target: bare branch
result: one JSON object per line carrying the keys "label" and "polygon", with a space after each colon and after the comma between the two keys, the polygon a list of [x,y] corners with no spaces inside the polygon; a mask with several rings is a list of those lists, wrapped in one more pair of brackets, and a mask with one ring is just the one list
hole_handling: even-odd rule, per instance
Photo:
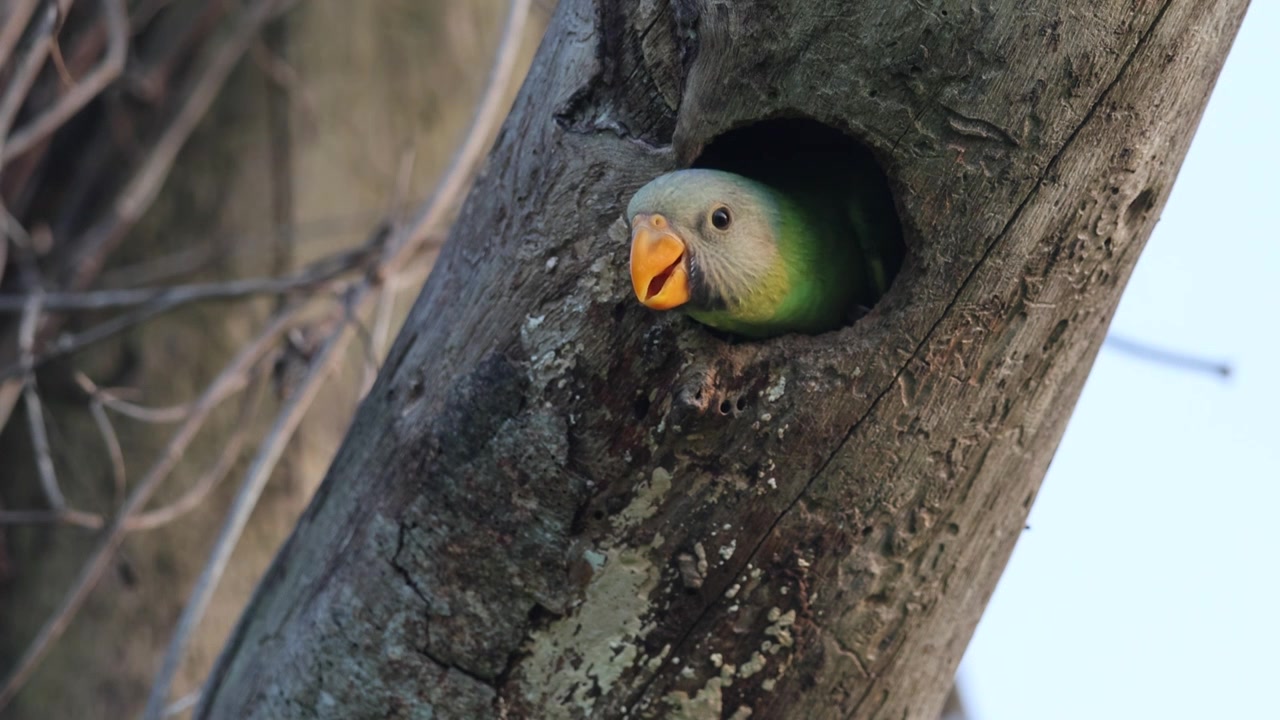
{"label": "bare branch", "polygon": [[112,465],[113,494],[112,499],[113,507],[123,502],[127,475],[123,452],[116,432],[106,412],[104,403],[96,392],[97,388],[87,376],[77,371],[74,376],[77,383],[90,397],[89,407],[90,413],[102,437]]}
{"label": "bare branch", "polygon": [[115,200],[109,213],[78,239],[70,266],[70,287],[81,287],[94,274],[103,262],[106,250],[113,246],[127,229],[133,226],[155,199],[179,152],[220,91],[230,73],[266,23],[297,0],[263,0],[249,5],[228,36],[216,44],[214,53],[204,64],[173,119],[151,147],[147,157]]}
{"label": "bare branch", "polygon": [[89,378],[82,373],[76,372],[76,381],[85,392],[90,395],[91,401],[111,409],[127,417],[144,422],[165,424],[179,422],[190,413],[191,403],[185,403],[155,408],[142,406],[122,399],[110,391],[100,388]]}
{"label": "bare branch", "polygon": [[1185,370],[1213,375],[1226,379],[1232,374],[1232,368],[1230,364],[1156,347],[1145,343],[1122,337],[1109,333],[1104,342],[1108,346],[1142,360]]}
{"label": "bare branch", "polygon": [[364,232],[385,218],[385,210],[371,210],[365,212],[319,217],[296,223],[274,224],[259,233],[253,233],[211,238],[210,243],[220,247],[201,246],[183,249],[170,254],[104,270],[96,280],[105,287],[158,285],[183,275],[193,273],[218,260],[256,258],[275,252],[268,246],[281,234],[297,235],[302,242],[316,242],[321,239]]}
{"label": "bare branch", "polygon": [[43,293],[37,290],[28,297],[19,328],[20,365],[24,368],[24,380],[23,393],[29,426],[29,433],[42,488],[50,508],[59,514],[66,509],[66,501],[59,487],[49,445],[42,406],[38,395],[35,377],[31,370],[32,348],[42,305]]}
{"label": "bare branch", "polygon": [[34,378],[28,378],[24,386],[23,394],[33,451],[43,492],[47,501],[54,512],[61,513],[66,507],[66,501],[59,487],[49,445],[41,402],[40,402]]}
{"label": "bare branch", "polygon": [[[214,466],[197,480],[180,498],[166,506],[131,516],[124,526],[127,532],[147,531],[168,524],[198,507],[227,475],[238,458],[249,431],[249,420],[257,411],[263,396],[264,383],[258,382],[257,391],[250,393],[243,404],[235,426],[236,430],[224,445],[223,450]],[[77,381],[90,396],[90,409],[107,445],[114,465],[113,472],[117,494],[116,505],[123,501],[124,481],[124,462],[117,437],[106,415],[102,401],[105,391],[99,389],[83,374],[77,373]],[[105,523],[101,515],[65,508],[58,510],[0,511],[0,525],[13,524],[61,524],[99,530]],[[184,416],[191,412],[191,406],[182,406]],[[253,375],[260,379],[260,372]]]}
{"label": "bare branch", "polygon": [[100,515],[69,509],[64,509],[60,511],[50,510],[0,510],[0,525],[47,524],[60,524],[80,527],[93,530],[101,529],[105,522]]}
{"label": "bare branch", "polygon": [[0,165],[28,150],[57,129],[119,76],[124,70],[129,39],[127,13],[124,0],[101,0],[107,28],[107,48],[102,61],[47,110],[21,128],[13,132],[5,144]]}
{"label": "bare branch", "polygon": [[226,477],[238,459],[250,429],[250,420],[259,409],[265,386],[258,373],[257,390],[248,393],[242,405],[235,431],[225,443],[216,464],[197,480],[180,498],[165,506],[131,517],[127,523],[127,530],[132,531],[150,530],[169,523],[197,508]]}
{"label": "bare branch", "polygon": [[[82,293],[55,293],[63,307],[77,306],[81,309],[138,305],[134,310],[103,322],[77,334],[60,336],[33,359],[34,367],[54,358],[69,354],[126,329],[183,306],[198,301],[239,299],[257,294],[284,293],[302,289],[319,289],[343,274],[359,267],[359,261],[367,251],[358,249],[322,261],[296,275],[279,279],[260,279],[143,290],[113,290]],[[17,374],[22,370],[17,364],[0,369],[0,380]],[[12,296],[0,296],[0,313],[7,303],[17,299]],[[151,300],[143,300],[143,296],[150,296]]]}
{"label": "bare branch", "polygon": [[7,13],[0,20],[0,68],[7,64],[9,57],[22,34],[39,0],[14,0],[9,4]]}
{"label": "bare branch", "polygon": [[164,711],[164,718],[176,716],[193,707],[199,702],[203,688],[191,692],[167,706]]}
{"label": "bare branch", "polygon": [[441,225],[443,218],[460,201],[486,152],[507,110],[504,102],[506,91],[515,72],[522,34],[530,7],[530,0],[512,0],[507,20],[484,95],[479,104],[468,133],[435,191],[433,199],[423,205],[417,217],[413,219],[400,241],[388,243],[386,250],[390,259],[383,265],[395,271],[415,252],[432,232]]}
{"label": "bare branch", "polygon": [[44,11],[37,21],[28,51],[16,69],[10,83],[0,98],[0,168],[4,163],[6,138],[13,123],[50,51],[50,41],[56,28],[56,23],[58,14],[56,5],[51,3],[45,7]]}
{"label": "bare branch", "polygon": [[157,461],[130,493],[126,501],[102,535],[76,579],[56,610],[40,629],[21,657],[0,686],[0,708],[6,706],[31,675],[96,585],[102,574],[109,566],[126,532],[128,519],[143,508],[178,461],[210,413],[243,384],[243,379],[255,364],[270,351],[280,336],[303,319],[305,304],[299,304],[278,313],[261,333],[241,350],[205,390],[193,406],[190,414],[174,433]]}
{"label": "bare branch", "polygon": [[[359,268],[367,258],[367,251],[355,251],[328,258],[297,273],[279,278],[257,278],[155,288],[121,289],[79,292],[46,293],[43,304],[46,311],[83,311],[113,309],[147,304],[161,306],[165,312],[196,302],[234,300],[259,295],[275,295],[315,288]],[[25,304],[26,295],[0,295],[0,312],[21,312]]]}

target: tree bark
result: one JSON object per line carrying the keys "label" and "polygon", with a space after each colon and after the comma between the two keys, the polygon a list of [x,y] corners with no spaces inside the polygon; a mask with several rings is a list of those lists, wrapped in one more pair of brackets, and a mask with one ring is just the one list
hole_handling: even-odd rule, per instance
{"label": "tree bark", "polygon": [[[1102,1],[1071,9],[1049,0],[912,3],[783,0],[563,1],[485,172],[317,496],[255,595],[208,683],[200,717],[404,717],[937,718],[962,652],[1012,549],[1133,265],[1161,209],[1247,3]],[[660,172],[689,164],[717,134],[765,117],[804,115],[854,134],[884,163],[902,218],[910,255],[889,293],[870,314],[838,333],[729,343],[677,314],[655,316],[630,298],[622,209],[633,190]]]}

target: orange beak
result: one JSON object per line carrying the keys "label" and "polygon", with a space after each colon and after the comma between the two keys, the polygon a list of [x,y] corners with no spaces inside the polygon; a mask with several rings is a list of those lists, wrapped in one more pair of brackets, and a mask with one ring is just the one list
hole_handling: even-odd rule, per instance
{"label": "orange beak", "polygon": [[659,214],[637,215],[632,221],[632,240],[630,260],[630,270],[635,294],[642,304],[656,310],[668,310],[686,303],[690,297],[687,265],[685,261],[686,247],[685,242],[671,230],[665,217]]}

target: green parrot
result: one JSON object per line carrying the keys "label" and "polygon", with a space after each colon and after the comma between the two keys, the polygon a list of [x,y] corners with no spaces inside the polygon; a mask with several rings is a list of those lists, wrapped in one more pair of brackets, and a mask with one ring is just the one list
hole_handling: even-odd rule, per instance
{"label": "green parrot", "polygon": [[683,309],[692,319],[719,330],[757,340],[792,332],[815,334],[835,329],[850,321],[859,308],[869,308],[884,292],[902,257],[897,223],[887,191],[873,192],[811,172],[790,172],[759,180],[719,169],[678,170],[658,177],[636,191],[626,211],[631,230],[630,270],[634,292],[641,303],[654,310]]}

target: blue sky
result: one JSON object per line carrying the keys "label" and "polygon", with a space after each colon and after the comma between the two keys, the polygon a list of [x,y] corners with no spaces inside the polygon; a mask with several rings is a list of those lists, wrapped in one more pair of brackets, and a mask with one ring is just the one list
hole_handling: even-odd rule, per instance
{"label": "blue sky", "polygon": [[1016,550],[960,667],[960,685],[973,720],[1280,718],[1280,518],[1280,299],[1280,198],[1280,1],[1253,1],[1166,206],[1125,293],[1111,328],[1113,334],[1232,363],[1234,374],[1229,380],[1158,366],[1105,346],[1099,355]]}

